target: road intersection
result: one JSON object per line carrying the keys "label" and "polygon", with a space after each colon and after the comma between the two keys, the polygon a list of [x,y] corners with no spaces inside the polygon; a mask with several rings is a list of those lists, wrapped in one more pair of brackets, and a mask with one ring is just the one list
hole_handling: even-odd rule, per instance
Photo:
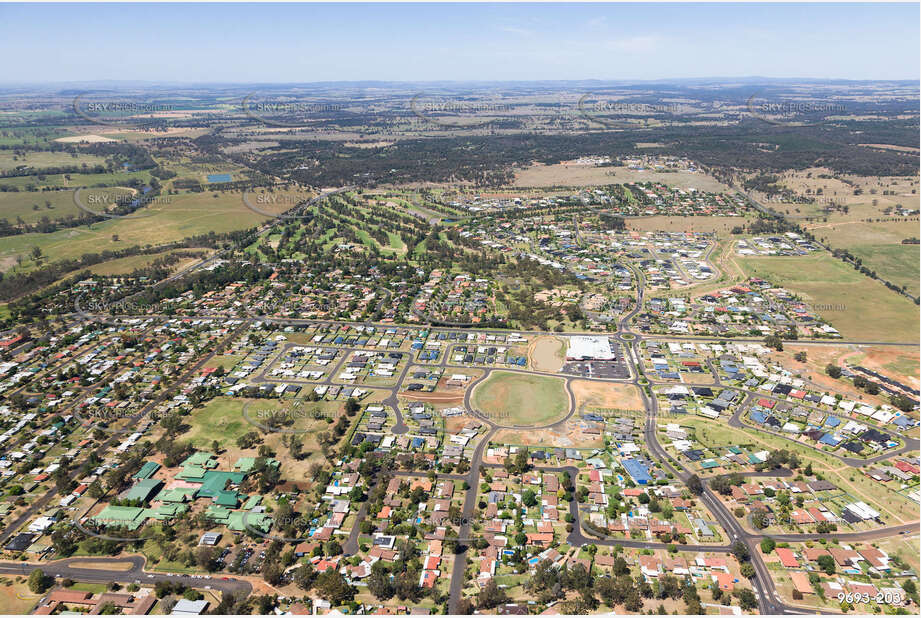
{"label": "road intersection", "polygon": [[[456,614],[464,585],[469,543],[484,452],[497,432],[504,429],[549,429],[561,427],[577,412],[576,399],[571,387],[574,380],[634,385],[639,391],[645,411],[643,434],[645,443],[651,454],[677,478],[685,483],[693,473],[664,449],[657,436],[658,402],[651,389],[666,383],[647,380],[642,370],[640,346],[644,340],[668,339],[721,342],[726,338],[680,337],[641,334],[631,330],[631,321],[643,307],[644,285],[642,274],[638,273],[637,299],[633,309],[619,320],[617,332],[612,336],[620,347],[623,361],[629,373],[629,377],[619,378],[566,374],[508,367],[475,367],[483,373],[468,384],[464,394],[464,408],[487,427],[473,448],[469,473],[462,475],[438,475],[439,477],[466,481],[469,487],[464,499],[457,552],[451,576],[449,610]],[[505,424],[477,410],[472,401],[473,391],[495,371],[553,376],[563,379],[568,399],[568,413],[563,417],[541,427]],[[687,551],[730,552],[735,541],[745,544],[756,573],[751,581],[762,614],[813,613],[781,601],[756,544],[765,536],[745,530],[721,500],[705,483],[699,498],[729,536],[731,543],[723,545],[687,545],[678,547]],[[88,581],[133,581],[142,577],[156,582],[168,575],[143,573],[143,563],[133,563],[132,571],[76,569],[64,561],[34,565],[0,563],[0,572],[23,573],[38,565],[50,574]],[[666,549],[666,544],[629,539],[598,538],[584,534],[577,500],[573,499],[569,507],[575,521],[568,540],[573,545],[595,544],[654,549]],[[400,399],[404,380],[414,363],[409,352],[392,386],[373,386],[361,387],[388,393],[381,401],[394,413],[396,422],[391,431],[397,435],[410,431],[402,416]],[[916,523],[855,533],[835,534],[841,540],[870,540],[917,531]],[[55,494],[53,488],[14,521],[10,522],[0,536],[1,543],[47,504]],[[186,372],[183,377],[189,377],[239,333],[263,318],[250,315],[226,338]],[[379,351],[359,346],[337,346],[343,353],[323,380],[293,381],[311,385],[337,385],[336,372],[350,352],[362,350]],[[288,326],[317,326],[352,323],[330,321],[272,318],[270,323]],[[446,349],[438,362],[416,364],[455,370],[469,370],[472,365],[451,363]],[[817,533],[772,535],[777,540],[796,542],[822,538]],[[865,460],[838,456],[844,465],[859,467],[893,455],[888,453],[877,458]],[[223,579],[216,587],[243,591],[249,584],[241,580]],[[136,424],[172,391],[167,390],[160,399],[143,408],[131,421]],[[729,420],[730,426],[758,430],[741,421],[740,411],[746,408],[743,404]],[[878,344],[874,342],[817,341],[797,341],[814,345]],[[551,472],[568,472],[574,480],[579,474],[575,467],[537,468]],[[357,534],[352,534],[344,547],[348,555],[357,551]],[[919,441],[905,439],[899,453],[917,449]],[[353,525],[353,533],[367,515],[367,507],[364,503]],[[564,336],[570,333],[514,331],[529,335]],[[434,332],[456,332],[460,326],[429,328]],[[255,378],[255,383],[272,382],[262,370]],[[475,329],[484,333],[506,333],[511,331],[495,329]],[[721,386],[719,375],[711,363],[715,386]],[[111,438],[95,451],[99,453],[111,443]],[[390,327],[394,326],[365,323],[361,326]],[[105,316],[109,319],[135,316]],[[171,316],[143,316],[167,319]],[[747,392],[747,402],[755,395]],[[193,316],[205,319],[219,316]]]}

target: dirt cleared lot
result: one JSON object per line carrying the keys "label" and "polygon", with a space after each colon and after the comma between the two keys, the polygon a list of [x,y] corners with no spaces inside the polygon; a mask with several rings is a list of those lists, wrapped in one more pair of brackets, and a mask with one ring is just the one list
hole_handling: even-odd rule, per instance
{"label": "dirt cleared lot", "polygon": [[590,165],[560,164],[552,165],[535,164],[527,168],[516,170],[514,187],[540,187],[590,185],[600,185],[641,182],[656,182],[683,188],[694,188],[706,191],[728,191],[727,187],[713,178],[700,173],[686,172],[673,172],[669,173],[631,170],[625,167],[598,167]]}
{"label": "dirt cleared lot", "polygon": [[638,389],[632,385],[590,381],[584,380],[573,380],[571,386],[576,399],[576,409],[580,412],[587,412],[593,409],[619,409],[643,411],[643,404]]}
{"label": "dirt cleared lot", "polygon": [[744,225],[746,221],[745,217],[720,217],[698,216],[679,217],[669,216],[653,216],[649,217],[635,217],[626,219],[626,225],[629,230],[640,232],[653,232],[657,231],[672,232],[716,232],[722,235],[728,235],[734,227]]}
{"label": "dirt cleared lot", "polygon": [[528,353],[532,368],[538,371],[555,372],[559,371],[565,360],[565,342],[558,337],[539,337],[534,340],[529,348]]}

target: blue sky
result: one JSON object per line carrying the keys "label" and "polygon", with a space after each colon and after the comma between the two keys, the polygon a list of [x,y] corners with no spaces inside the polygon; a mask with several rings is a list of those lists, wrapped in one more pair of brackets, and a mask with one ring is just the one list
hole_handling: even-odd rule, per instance
{"label": "blue sky", "polygon": [[200,82],[303,82],[348,80],[477,80],[656,79],[723,76],[805,77],[860,79],[919,79],[919,4],[773,4],[769,5],[701,4],[503,4],[296,5],[288,4],[64,4],[0,5],[0,83],[117,80]]}

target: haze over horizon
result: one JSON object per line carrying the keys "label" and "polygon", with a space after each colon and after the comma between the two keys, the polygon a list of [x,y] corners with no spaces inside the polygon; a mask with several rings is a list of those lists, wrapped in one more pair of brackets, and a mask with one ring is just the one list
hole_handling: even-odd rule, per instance
{"label": "haze over horizon", "polygon": [[0,83],[56,83],[98,81],[132,81],[187,84],[254,83],[492,81],[630,81],[761,77],[776,79],[909,80],[919,79],[919,4],[818,4],[810,5],[718,4],[596,5],[506,4],[440,5],[422,4],[264,5],[242,4],[96,5],[0,4],[0,52],[19,60],[0,70]]}

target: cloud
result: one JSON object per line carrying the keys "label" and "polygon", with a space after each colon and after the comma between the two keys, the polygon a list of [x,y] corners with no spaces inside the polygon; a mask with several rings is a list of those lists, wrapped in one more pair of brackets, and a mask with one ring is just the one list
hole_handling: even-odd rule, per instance
{"label": "cloud", "polygon": [[499,29],[500,30],[507,33],[514,34],[522,36],[532,36],[536,34],[533,30],[528,29],[517,26],[500,26]]}
{"label": "cloud", "polygon": [[649,53],[657,50],[662,41],[661,37],[653,35],[639,35],[635,36],[607,40],[603,43],[603,47],[615,51],[641,53]]}

